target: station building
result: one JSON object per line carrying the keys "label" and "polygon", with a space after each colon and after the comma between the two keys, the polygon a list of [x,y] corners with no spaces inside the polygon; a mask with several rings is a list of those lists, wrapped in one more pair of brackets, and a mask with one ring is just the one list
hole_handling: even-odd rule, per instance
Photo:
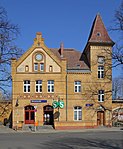
{"label": "station building", "polygon": [[100,14],[97,14],[93,22],[89,37],[87,43],[85,47],[82,51],[78,51],[75,49],[69,48],[65,48],[62,42],[59,48],[50,48],[45,45],[44,40],[40,32],[37,33],[32,46],[17,60],[13,58],[12,61],[12,87],[13,85],[12,94],[12,111],[13,115],[12,122],[14,128],[21,124],[24,126],[36,125],[41,126],[46,125],[50,125],[57,129],[91,128],[99,126],[104,126],[111,125],[112,111],[112,71],[111,67],[112,63],[112,59],[111,54],[114,43],[109,36],[101,18]]}

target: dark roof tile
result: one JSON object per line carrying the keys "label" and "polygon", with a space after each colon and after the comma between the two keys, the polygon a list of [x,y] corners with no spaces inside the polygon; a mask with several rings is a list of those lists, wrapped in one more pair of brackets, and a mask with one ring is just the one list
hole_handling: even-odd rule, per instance
{"label": "dark roof tile", "polygon": [[109,36],[102,20],[101,16],[98,14],[97,14],[93,23],[90,34],[88,40],[88,42],[92,42],[105,43],[109,43],[114,44],[114,43]]}
{"label": "dark roof tile", "polygon": [[[66,58],[68,67],[68,69],[89,69],[89,68],[84,61],[80,60],[81,56],[81,52],[78,51],[74,49],[70,48],[68,49],[64,49],[63,56],[63,58]],[[54,54],[55,55],[60,59],[62,59],[60,56],[59,49],[53,48],[55,49],[51,48],[53,49],[50,49]]]}

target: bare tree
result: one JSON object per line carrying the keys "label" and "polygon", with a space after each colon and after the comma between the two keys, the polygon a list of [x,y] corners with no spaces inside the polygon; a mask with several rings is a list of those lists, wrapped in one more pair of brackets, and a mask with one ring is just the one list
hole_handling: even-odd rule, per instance
{"label": "bare tree", "polygon": [[122,45],[123,41],[123,2],[122,0],[120,7],[115,11],[114,20],[114,26],[109,29],[112,31],[116,31],[121,34],[121,37],[119,37],[119,40],[116,44],[116,45],[113,50],[112,57],[114,61],[113,66],[123,65],[123,43]]}
{"label": "bare tree", "polygon": [[123,99],[123,78],[114,78],[113,81],[112,89],[113,99]]}
{"label": "bare tree", "polygon": [[15,25],[13,24],[8,20],[7,13],[3,7],[0,7],[0,90],[5,94],[9,93],[7,92],[8,88],[10,85],[11,79],[10,66],[11,62],[11,58],[17,58],[21,55],[22,51],[21,49],[17,48],[17,47],[14,42],[19,34],[19,30],[18,25]]}

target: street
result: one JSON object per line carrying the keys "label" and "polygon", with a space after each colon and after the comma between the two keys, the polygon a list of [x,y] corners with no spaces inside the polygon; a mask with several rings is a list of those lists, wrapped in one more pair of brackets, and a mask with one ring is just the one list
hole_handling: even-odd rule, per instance
{"label": "street", "polygon": [[45,149],[43,148],[48,149],[123,149],[123,130],[119,131],[99,131],[91,130],[93,131],[77,132],[63,132],[45,133],[1,133],[0,136],[0,149]]}

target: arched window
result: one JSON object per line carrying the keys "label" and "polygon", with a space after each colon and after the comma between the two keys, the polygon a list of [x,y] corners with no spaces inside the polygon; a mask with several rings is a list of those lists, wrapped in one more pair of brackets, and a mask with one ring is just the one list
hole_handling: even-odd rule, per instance
{"label": "arched window", "polygon": [[74,109],[74,120],[77,121],[78,121],[82,120],[82,107],[78,106],[75,106]]}

